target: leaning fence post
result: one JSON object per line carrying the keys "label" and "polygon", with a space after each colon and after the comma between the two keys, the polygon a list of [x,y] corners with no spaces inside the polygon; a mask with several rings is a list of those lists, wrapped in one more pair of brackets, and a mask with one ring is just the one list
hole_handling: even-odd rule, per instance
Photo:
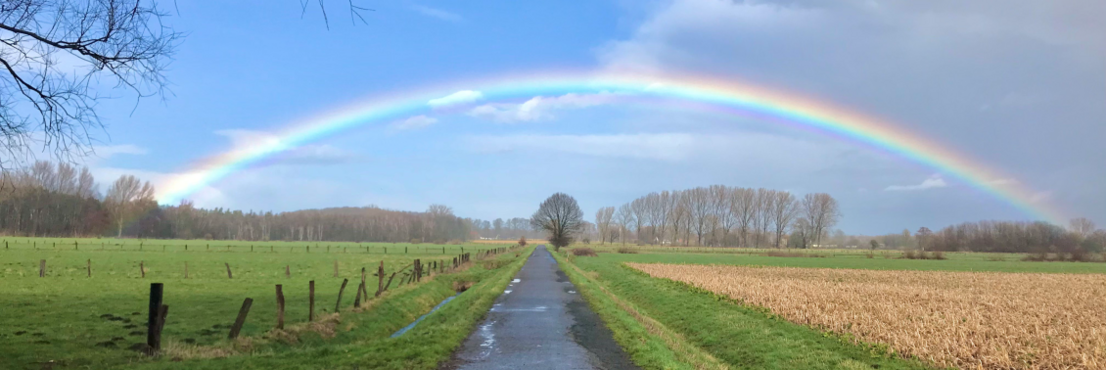
{"label": "leaning fence post", "polygon": [[360,307],[360,302],[362,297],[362,293],[364,289],[364,282],[360,282],[358,286],[354,304],[355,309]]}
{"label": "leaning fence post", "polygon": [[253,300],[250,298],[245,298],[245,299],[242,305],[234,323],[231,328],[228,338],[233,339],[237,338],[243,325],[245,321],[249,311],[252,305]]}
{"label": "leaning fence post", "polygon": [[228,277],[228,279],[232,279],[232,274],[230,266],[229,268],[229,263],[225,263],[226,268]]}
{"label": "leaning fence post", "polygon": [[311,280],[309,283],[309,322],[314,320],[315,296],[315,281]]}
{"label": "leaning fence post", "polygon": [[366,301],[368,300],[367,286],[366,279],[366,269],[363,267],[361,271],[361,290]]}
{"label": "leaning fence post", "polygon": [[43,260],[40,260],[40,266],[39,277],[45,277],[46,260],[45,259],[41,259]]}
{"label": "leaning fence post", "polygon": [[341,286],[338,294],[338,298],[334,312],[339,312],[341,302],[343,293],[345,288],[348,283],[348,279],[343,279],[343,282]]}
{"label": "leaning fence post", "polygon": [[161,316],[161,312],[163,293],[163,283],[152,283],[150,287],[149,303],[148,310],[149,308],[147,327],[147,343],[149,354],[154,355],[160,348],[160,332],[159,323]]}
{"label": "leaning fence post", "polygon": [[285,298],[282,291],[282,285],[278,283],[275,287],[276,292],[277,306],[277,329],[283,329],[284,327]]}

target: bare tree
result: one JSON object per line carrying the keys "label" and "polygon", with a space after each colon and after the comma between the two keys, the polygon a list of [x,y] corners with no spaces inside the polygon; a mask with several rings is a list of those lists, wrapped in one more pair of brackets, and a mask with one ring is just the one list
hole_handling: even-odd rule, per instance
{"label": "bare tree", "polygon": [[74,150],[87,151],[92,147],[91,130],[100,129],[102,125],[95,109],[98,101],[107,97],[101,90],[121,89],[132,93],[139,98],[163,94],[166,83],[163,73],[181,35],[161,22],[163,15],[152,1],[130,0],[13,0],[0,3],[0,63],[7,78],[0,81],[0,138],[5,149],[14,154],[28,149],[31,142],[39,139],[31,134],[41,135],[42,145],[60,155],[65,155]]}
{"label": "bare tree", "polygon": [[739,229],[739,239],[742,247],[748,247],[748,232],[755,216],[755,211],[756,205],[755,200],[755,192],[753,189],[741,188],[732,189],[730,201],[731,212],[736,219],[736,223]]}
{"label": "bare tree", "polygon": [[824,193],[805,194],[801,205],[804,218],[809,229],[809,234],[805,237],[816,245],[820,244],[823,234],[837,223],[841,216],[836,200],[828,194]]}
{"label": "bare tree", "polygon": [[622,243],[626,242],[626,233],[634,231],[630,229],[631,225],[635,223],[635,218],[629,204],[624,204],[619,207],[615,216],[615,221],[620,227],[619,231],[620,233],[619,238]]}
{"label": "bare tree", "polygon": [[1085,238],[1096,230],[1096,226],[1094,222],[1086,218],[1079,217],[1081,218],[1075,218],[1070,221],[1070,230],[1078,234],[1081,238]]}
{"label": "bare tree", "polygon": [[702,246],[703,237],[707,232],[712,222],[711,205],[712,204],[709,191],[707,188],[698,187],[693,189],[688,190],[687,197],[692,222],[694,226],[697,238],[697,244]]}
{"label": "bare tree", "polygon": [[532,217],[530,222],[534,228],[546,231],[549,235],[548,239],[556,250],[571,243],[575,235],[581,231],[583,224],[583,214],[574,198],[564,193],[555,193],[540,204],[539,208]]}
{"label": "bare tree", "polygon": [[144,183],[136,177],[129,175],[123,175],[112,184],[108,189],[104,202],[107,207],[114,217],[117,228],[117,236],[122,236],[123,228],[127,220],[135,219],[145,206],[154,201],[154,190],[152,185],[148,182]]}
{"label": "bare tree", "polygon": [[783,237],[792,223],[796,213],[796,201],[794,196],[788,192],[784,191],[777,191],[775,194],[775,199],[772,204],[771,214],[772,216],[772,223],[775,229],[775,247],[780,249],[780,242]]}
{"label": "bare tree", "polygon": [[598,229],[601,244],[605,242],[610,233],[610,225],[615,211],[615,207],[603,207],[598,210],[596,214],[596,221],[595,223]]}
{"label": "bare tree", "polygon": [[644,198],[639,198],[630,202],[630,209],[633,213],[633,217],[634,227],[638,243],[641,243],[644,236],[644,231],[643,226],[649,226],[648,213]]}

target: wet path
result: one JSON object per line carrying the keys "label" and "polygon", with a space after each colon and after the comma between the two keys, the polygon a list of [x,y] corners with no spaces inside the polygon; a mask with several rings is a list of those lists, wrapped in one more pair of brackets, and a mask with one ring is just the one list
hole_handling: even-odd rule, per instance
{"label": "wet path", "polygon": [[510,285],[496,301],[489,313],[442,368],[447,369],[522,369],[531,370],[554,369],[637,369],[614,340],[610,331],[576,291],[544,246],[539,246],[531,256]]}

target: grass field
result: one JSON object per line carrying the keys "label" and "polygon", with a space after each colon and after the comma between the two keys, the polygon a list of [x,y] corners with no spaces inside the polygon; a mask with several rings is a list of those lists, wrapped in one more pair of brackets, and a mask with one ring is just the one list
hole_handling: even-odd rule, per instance
{"label": "grass field", "polygon": [[[651,348],[648,343],[665,340],[664,329],[672,332],[670,336],[690,347],[689,354],[699,349],[729,368],[808,369],[914,369],[940,367],[937,362],[890,354],[894,349],[882,341],[864,342],[849,334],[801,325],[760,305],[736,300],[679,282],[651,277],[624,264],[628,262],[647,263],[777,266],[882,270],[909,270],[924,276],[926,271],[987,271],[1065,273],[1103,273],[1104,265],[1098,263],[1038,262],[1021,261],[1019,255],[1005,255],[1000,262],[994,255],[949,253],[946,260],[915,260],[883,258],[880,252],[868,259],[863,251],[815,251],[826,257],[769,257],[755,251],[743,253],[672,253],[668,250],[639,248],[637,254],[616,254],[610,247],[601,249],[598,257],[573,257],[564,270],[580,269],[580,273],[570,278],[591,280],[596,290],[610,292],[610,297],[588,297],[589,301],[616,333],[616,337],[636,361],[648,368],[677,368],[664,363],[680,356],[670,344],[663,349]],[[619,337],[619,331],[630,333],[636,331],[654,335],[638,340],[642,335]],[[655,321],[662,330],[650,330],[649,320]],[[719,368],[708,363],[700,368]],[[608,310],[620,306],[621,313]]]}
{"label": "grass field", "polygon": [[[145,327],[150,282],[165,283],[164,303],[170,307],[164,334],[164,342],[178,346],[183,356],[235,347],[225,337],[245,297],[255,300],[241,335],[254,339],[246,352],[253,358],[312,347],[328,348],[330,342],[350,343],[400,328],[452,293],[454,280],[479,281],[501,272],[479,261],[462,273],[446,274],[413,286],[400,286],[398,275],[389,293],[371,307],[374,314],[343,316],[337,331],[336,338],[325,339],[308,336],[294,344],[262,339],[276,323],[275,284],[282,284],[286,302],[286,326],[307,322],[308,281],[316,281],[316,313],[333,312],[342,280],[351,279],[342,298],[342,310],[351,310],[363,266],[372,274],[382,261],[387,275],[411,263],[414,258],[451,264],[451,258],[466,251],[473,254],[502,245],[463,245],[259,242],[3,238],[0,257],[0,358],[17,368],[41,368],[52,360],[55,368],[110,368],[119,364],[148,362],[146,358],[124,348],[145,341]],[[46,277],[38,278],[39,260],[46,260]],[[376,277],[369,276],[369,293],[375,293]],[[393,314],[381,315],[375,311],[395,307]],[[227,278],[226,265],[230,264],[233,278]],[[87,277],[90,260],[93,277]],[[334,277],[335,260],[338,266],[338,277]],[[188,278],[183,278],[187,262]],[[146,269],[143,279],[140,264]],[[211,361],[233,362],[228,359]]]}

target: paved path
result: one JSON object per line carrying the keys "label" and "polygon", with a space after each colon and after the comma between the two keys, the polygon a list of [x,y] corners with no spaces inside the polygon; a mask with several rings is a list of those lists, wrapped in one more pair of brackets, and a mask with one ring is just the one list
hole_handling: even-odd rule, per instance
{"label": "paved path", "polygon": [[484,319],[442,368],[447,369],[518,369],[531,370],[554,369],[637,369],[613,339],[611,332],[576,291],[574,286],[559,268],[554,259],[544,246],[538,246],[510,285],[498,299]]}

